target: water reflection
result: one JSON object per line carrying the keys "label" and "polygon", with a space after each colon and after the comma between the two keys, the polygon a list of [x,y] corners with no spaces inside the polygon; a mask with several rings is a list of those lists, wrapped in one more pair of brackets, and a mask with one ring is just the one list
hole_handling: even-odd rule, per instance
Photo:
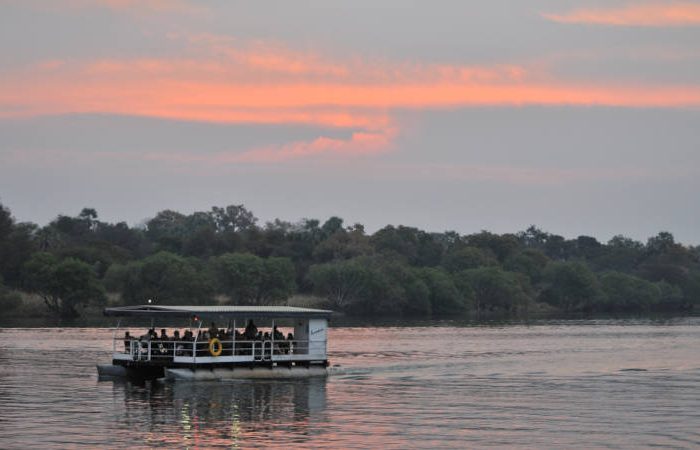
{"label": "water reflection", "polygon": [[555,322],[535,326],[463,327],[333,328],[330,332],[330,357],[344,369],[326,380],[233,380],[226,382],[127,383],[97,381],[94,364],[104,362],[111,350],[112,330],[83,328],[43,329],[0,329],[0,400],[4,413],[0,417],[0,449],[47,448],[335,448],[469,448],[473,447],[526,448],[700,448],[700,433],[697,426],[700,408],[700,318],[694,317],[661,325],[655,322],[586,322],[578,324]]}
{"label": "water reflection", "polygon": [[148,445],[159,445],[185,447],[216,446],[239,448],[244,441],[247,447],[251,442],[263,443],[304,442],[311,433],[310,421],[322,419],[326,406],[326,378],[304,380],[259,380],[224,382],[147,382],[141,385],[124,382],[114,382],[113,397],[114,402],[123,401],[123,414],[120,420],[125,428],[137,431]]}

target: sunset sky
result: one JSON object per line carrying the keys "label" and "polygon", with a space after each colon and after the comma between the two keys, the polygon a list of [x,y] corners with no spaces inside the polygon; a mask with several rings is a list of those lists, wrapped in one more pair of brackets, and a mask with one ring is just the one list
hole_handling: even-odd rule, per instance
{"label": "sunset sky", "polygon": [[343,217],[347,224],[362,222],[370,232],[391,222],[433,230],[516,232],[532,224],[571,238],[585,233],[605,241],[617,233],[643,239],[665,229],[687,244],[700,244],[700,1],[535,0],[383,1],[278,1],[258,2],[163,0],[0,0],[0,200],[18,219],[46,223],[59,214],[75,215],[85,206],[95,207],[103,220],[138,223],[167,207],[187,213],[217,205],[244,204],[262,220]]}

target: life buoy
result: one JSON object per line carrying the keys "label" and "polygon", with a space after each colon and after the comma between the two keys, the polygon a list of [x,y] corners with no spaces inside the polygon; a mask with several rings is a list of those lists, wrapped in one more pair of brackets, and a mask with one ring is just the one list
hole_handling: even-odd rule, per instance
{"label": "life buoy", "polygon": [[223,346],[221,342],[218,338],[211,338],[209,341],[209,352],[212,356],[217,357],[221,355],[223,351]]}

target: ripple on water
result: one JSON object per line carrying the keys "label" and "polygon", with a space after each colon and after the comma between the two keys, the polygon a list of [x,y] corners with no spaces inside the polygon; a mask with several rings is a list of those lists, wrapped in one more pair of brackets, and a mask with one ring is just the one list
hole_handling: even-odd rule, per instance
{"label": "ripple on water", "polygon": [[106,329],[0,329],[0,403],[8,414],[0,415],[0,448],[55,447],[112,448],[157,447],[208,447],[453,448],[480,446],[546,448],[559,447],[696,447],[700,445],[700,372],[697,346],[700,330],[697,319],[661,324],[582,323],[489,328],[413,327],[331,329],[330,353],[336,374],[325,380],[158,383],[97,382],[94,365],[109,358],[111,331]]}

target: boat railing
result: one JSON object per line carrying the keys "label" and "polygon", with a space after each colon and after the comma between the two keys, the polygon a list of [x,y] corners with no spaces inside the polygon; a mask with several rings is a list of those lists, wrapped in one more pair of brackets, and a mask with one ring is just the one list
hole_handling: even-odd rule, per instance
{"label": "boat railing", "polygon": [[219,339],[220,348],[210,348],[210,340],[184,340],[134,339],[114,338],[113,347],[114,354],[130,355],[130,359],[137,361],[171,361],[176,357],[187,357],[198,358],[205,357],[238,356],[248,357],[254,361],[285,360],[293,360],[295,355],[307,355],[325,353],[325,341],[295,340],[232,340]]}

